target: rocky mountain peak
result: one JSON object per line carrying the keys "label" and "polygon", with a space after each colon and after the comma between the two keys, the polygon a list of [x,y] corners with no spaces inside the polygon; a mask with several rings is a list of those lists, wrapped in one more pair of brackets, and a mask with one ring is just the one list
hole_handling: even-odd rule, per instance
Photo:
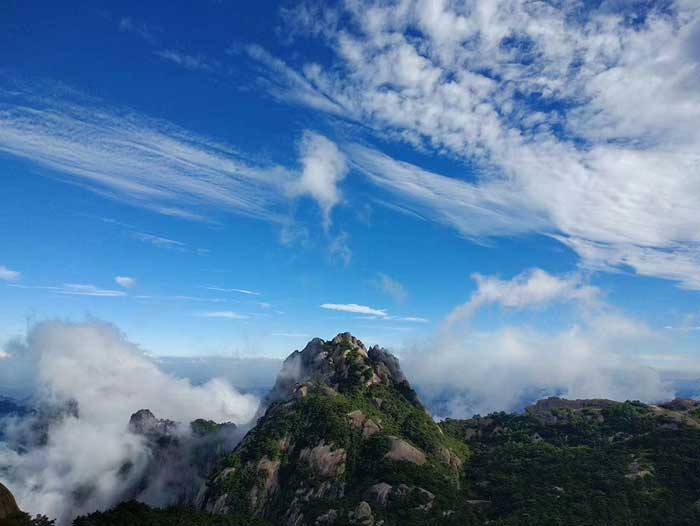
{"label": "rocky mountain peak", "polygon": [[132,433],[142,435],[148,438],[157,439],[175,434],[178,424],[171,420],[156,418],[154,414],[148,409],[141,409],[130,416],[129,429]]}
{"label": "rocky mountain peak", "polygon": [[363,342],[346,331],[328,341],[318,338],[311,339],[302,350],[291,353],[285,361],[272,391],[268,397],[268,402],[289,399],[296,396],[303,396],[311,388],[318,387],[336,392],[344,392],[361,386],[381,383],[392,384],[407,383],[400,367],[398,359],[386,350],[377,346],[367,349]]}
{"label": "rocky mountain peak", "polygon": [[[292,352],[286,360],[257,424],[222,462],[203,489],[200,505],[210,512],[225,514],[240,510],[276,524],[291,526],[314,526],[324,524],[378,524],[392,506],[405,506],[422,518],[431,510],[439,488],[459,489],[461,464],[466,456],[463,448],[458,452],[423,407],[402,372],[397,358],[381,347],[369,347],[349,333],[340,333],[331,340],[313,339],[302,349]],[[329,508],[323,512],[318,507],[322,505]]]}

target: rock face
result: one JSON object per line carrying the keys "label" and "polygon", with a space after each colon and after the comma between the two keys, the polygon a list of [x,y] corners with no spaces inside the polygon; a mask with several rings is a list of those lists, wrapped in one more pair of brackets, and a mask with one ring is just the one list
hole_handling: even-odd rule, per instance
{"label": "rock face", "polygon": [[0,483],[0,520],[3,520],[14,514],[19,514],[20,512],[14,497],[10,491],[4,485]]}
{"label": "rock face", "polygon": [[[148,450],[148,459],[146,467],[135,484],[129,497],[164,506],[175,504],[191,504],[196,503],[198,495],[207,476],[223,453],[229,449],[238,439],[235,425],[230,423],[220,424],[211,421],[199,419],[192,422],[188,425],[165,419],[158,419],[149,409],[142,409],[131,415],[128,427],[130,432],[141,437]],[[130,463],[122,467],[123,476],[128,476],[133,467]]]}
{"label": "rock face", "polygon": [[366,348],[362,342],[348,333],[342,333],[328,342],[315,337],[303,350],[293,352],[285,361],[281,373],[266,400],[266,409],[256,425],[230,455],[224,458],[208,483],[201,506],[210,512],[251,514],[279,525],[296,526],[329,524],[353,524],[369,526],[386,523],[394,514],[408,510],[427,520],[433,512],[434,493],[441,487],[459,488],[461,454],[453,451],[439,427],[426,412],[401,370],[397,358],[379,347]]}

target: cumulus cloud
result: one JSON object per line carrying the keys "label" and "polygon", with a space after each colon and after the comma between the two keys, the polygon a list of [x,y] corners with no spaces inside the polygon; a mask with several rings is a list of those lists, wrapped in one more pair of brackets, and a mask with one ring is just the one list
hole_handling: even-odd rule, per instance
{"label": "cumulus cloud", "polygon": [[[58,518],[61,524],[68,524],[73,515],[111,506],[132,492],[147,468],[150,454],[142,438],[129,432],[127,426],[131,414],[142,408],[149,408],[159,417],[185,422],[201,417],[221,422],[245,423],[253,417],[258,405],[257,398],[239,393],[225,380],[212,379],[201,385],[166,374],[140,349],[128,340],[113,326],[96,321],[77,324],[47,321],[32,328],[25,342],[15,341],[5,347],[9,357],[3,360],[3,368],[8,367],[18,375],[25,375],[34,384],[34,398],[38,408],[37,421],[23,426],[15,421],[6,422],[4,428],[6,440],[0,447],[0,479],[11,487],[21,507],[33,513],[41,513]],[[45,435],[34,438],[34,446],[26,450],[22,435],[28,430],[45,429]]]}
{"label": "cumulus cloud", "polygon": [[328,229],[331,223],[331,211],[341,200],[341,193],[337,184],[347,175],[348,168],[345,156],[332,141],[321,135],[307,131],[303,137],[300,149],[300,156],[303,169],[300,178],[291,185],[290,190],[293,196],[307,195],[316,200],[322,211],[324,228]]}
{"label": "cumulus cloud", "polygon": [[506,308],[519,309],[536,306],[546,306],[554,303],[581,302],[587,304],[593,304],[600,297],[600,290],[596,287],[583,284],[579,275],[571,275],[560,277],[552,275],[540,269],[536,268],[519,274],[510,280],[502,280],[496,277],[483,275],[476,273],[471,276],[476,282],[477,288],[468,302],[454,309],[449,315],[447,319],[448,324],[471,318],[481,307],[490,304],[499,304]]}
{"label": "cumulus cloud", "polygon": [[[657,332],[644,323],[624,315],[602,303],[600,289],[584,283],[578,274],[555,276],[540,269],[531,269],[508,280],[473,274],[477,287],[469,301],[453,310],[440,330],[432,336],[407,347],[402,359],[407,375],[416,385],[427,404],[438,417],[460,418],[497,411],[517,411],[543,397],[560,396],[567,398],[602,398],[656,402],[674,397],[673,386],[663,378],[660,371],[665,368],[665,350],[675,345],[667,331]],[[470,327],[462,328],[455,325],[457,321],[470,318],[481,308],[495,303],[509,309],[529,309],[573,303],[595,308],[581,309],[569,327],[540,330],[525,326],[508,326],[486,331]],[[690,366],[693,360],[679,355],[680,363]]]}
{"label": "cumulus cloud", "polygon": [[8,268],[0,264],[0,280],[5,281],[15,281],[21,278],[21,273],[17,271]]}
{"label": "cumulus cloud", "polygon": [[124,288],[129,288],[133,287],[136,281],[134,278],[126,276],[117,276],[114,278],[116,283],[120,286]]}
{"label": "cumulus cloud", "polygon": [[447,224],[469,237],[538,233],[556,235],[581,256],[583,265],[619,269],[632,268],[636,273],[679,281],[685,288],[700,289],[699,177],[700,157],[700,92],[695,88],[699,63],[700,8],[691,2],[656,4],[608,2],[582,8],[580,4],[478,0],[462,3],[411,0],[399,2],[341,2],[338,8],[324,8],[324,16],[292,16],[294,33],[319,39],[328,45],[334,57],[329,67],[308,61],[289,65],[259,50],[250,55],[277,78],[268,87],[276,97],[360,122],[384,138],[399,139],[420,149],[448,154],[475,167],[460,178],[444,177],[393,159],[364,146],[344,145],[353,164],[392,195],[387,199],[400,207]]}
{"label": "cumulus cloud", "polygon": [[604,315],[590,318],[570,328],[553,334],[520,327],[506,327],[490,332],[470,332],[467,336],[445,331],[433,339],[421,342],[402,354],[402,364],[407,375],[417,387],[425,402],[436,416],[458,418],[504,410],[514,411],[545,396],[561,396],[567,398],[601,398],[655,402],[672,398],[675,392],[644,357],[657,354],[668,345],[668,340],[643,324],[619,315]]}

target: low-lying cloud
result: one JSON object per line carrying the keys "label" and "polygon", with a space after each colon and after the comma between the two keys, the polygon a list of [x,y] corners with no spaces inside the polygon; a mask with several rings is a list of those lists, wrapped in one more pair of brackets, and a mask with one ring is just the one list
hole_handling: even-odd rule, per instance
{"label": "low-lying cloud", "polygon": [[[244,424],[252,419],[259,405],[256,397],[239,393],[224,379],[211,379],[201,385],[165,373],[137,346],[127,340],[114,326],[97,321],[83,323],[45,322],[32,327],[25,341],[15,341],[5,346],[8,357],[3,362],[1,379],[5,382],[8,369],[31,382],[36,413],[26,420],[7,419],[3,422],[4,442],[0,443],[0,480],[11,488],[22,508],[33,513],[42,513],[58,519],[60,524],[66,524],[77,514],[111,506],[132,493],[148,469],[150,453],[143,439],[127,430],[130,415],[141,408],[150,408],[157,417],[187,423],[198,418]],[[163,496],[146,488],[139,490],[144,499],[162,504]],[[188,434],[184,426],[181,433]]]}
{"label": "low-lying cloud", "polygon": [[[451,312],[440,330],[431,338],[416,344],[406,352],[403,361],[407,375],[418,388],[427,405],[436,416],[458,418],[498,411],[516,411],[542,397],[633,399],[650,402],[672,398],[674,394],[671,384],[663,380],[659,372],[651,367],[649,357],[658,356],[670,343],[666,334],[656,332],[643,323],[620,314],[602,302],[600,289],[586,283],[579,274],[556,276],[539,269],[532,269],[507,280],[475,274],[477,288],[468,301]],[[469,325],[459,325],[454,322],[473,319],[480,309],[493,304],[512,310],[584,304],[570,328],[543,330],[525,326],[506,326],[493,330],[481,331]]]}
{"label": "low-lying cloud", "polygon": [[516,411],[545,396],[560,396],[566,398],[602,398],[651,402],[670,399],[674,396],[673,388],[642,358],[665,345],[666,339],[642,324],[618,315],[601,315],[556,333],[547,333],[530,328],[507,327],[487,332],[472,332],[466,335],[451,331],[419,344],[402,356],[402,363],[407,376],[417,387],[426,404],[437,417],[461,418],[503,410]]}

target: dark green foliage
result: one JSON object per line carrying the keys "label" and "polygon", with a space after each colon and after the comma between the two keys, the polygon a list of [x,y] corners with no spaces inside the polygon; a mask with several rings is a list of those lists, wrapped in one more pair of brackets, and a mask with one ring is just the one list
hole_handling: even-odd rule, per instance
{"label": "dark green foliage", "polygon": [[467,499],[489,501],[477,513],[493,526],[528,526],[533,524],[548,526],[683,526],[700,523],[700,430],[675,424],[676,429],[669,429],[670,418],[656,414],[639,402],[628,402],[607,408],[577,411],[557,410],[555,422],[519,415],[496,414],[464,421],[445,421],[440,425],[448,435],[465,439],[471,447],[472,457],[465,467]]}
{"label": "dark green foliage", "polygon": [[74,526],[272,526],[261,519],[231,515],[214,515],[189,508],[175,507],[164,509],[152,508],[142,503],[134,501],[128,501],[120,504],[108,512],[97,512],[77,518],[74,522]]}
{"label": "dark green foliage", "polygon": [[13,513],[3,519],[0,519],[0,526],[53,526],[56,522],[43,515],[37,515],[33,517],[27,513],[19,511],[21,512]]}

